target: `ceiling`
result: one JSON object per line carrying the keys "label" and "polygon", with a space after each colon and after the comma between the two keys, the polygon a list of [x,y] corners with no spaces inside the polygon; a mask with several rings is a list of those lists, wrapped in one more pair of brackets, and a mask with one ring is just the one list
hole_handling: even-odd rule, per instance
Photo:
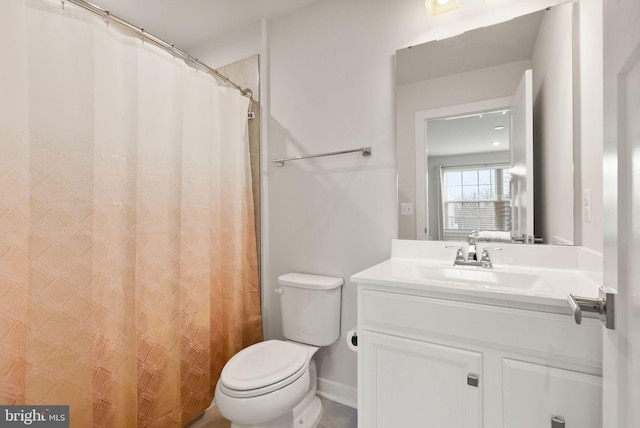
{"label": "ceiling", "polygon": [[[446,156],[505,151],[509,151],[509,137],[510,117],[507,110],[494,111],[477,113],[451,118],[430,120],[427,126],[428,156]],[[499,145],[491,144],[498,141]]]}
{"label": "ceiling", "polygon": [[189,49],[208,41],[214,40],[228,33],[238,31],[260,22],[262,18],[273,19],[314,3],[319,0],[88,0],[93,4],[128,22],[165,41],[188,53]]}
{"label": "ceiling", "polygon": [[495,25],[469,31],[460,35],[398,50],[396,54],[396,85],[408,84],[497,65],[531,59],[543,12],[541,11],[520,17]]}

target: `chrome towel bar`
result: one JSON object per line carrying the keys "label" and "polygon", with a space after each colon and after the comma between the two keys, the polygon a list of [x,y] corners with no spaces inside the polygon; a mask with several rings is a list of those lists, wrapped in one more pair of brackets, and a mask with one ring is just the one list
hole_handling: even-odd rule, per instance
{"label": "chrome towel bar", "polygon": [[361,148],[342,151],[331,152],[319,154],[299,156],[294,157],[275,159],[271,161],[281,167],[285,165],[285,162],[297,160],[307,159],[321,157],[337,155],[358,152],[362,152],[362,156],[370,156],[372,151],[370,147],[363,147]]}

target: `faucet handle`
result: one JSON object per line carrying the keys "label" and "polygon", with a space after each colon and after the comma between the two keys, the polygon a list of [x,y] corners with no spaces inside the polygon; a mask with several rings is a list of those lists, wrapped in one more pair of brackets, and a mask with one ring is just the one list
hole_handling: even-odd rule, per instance
{"label": "faucet handle", "polygon": [[489,257],[489,251],[502,251],[502,248],[498,247],[483,247],[482,254],[482,259],[488,259]]}
{"label": "faucet handle", "polygon": [[491,268],[493,267],[492,263],[490,259],[489,252],[491,250],[497,251],[501,251],[502,249],[503,248],[495,247],[484,247],[482,251],[482,253],[480,263],[485,267]]}
{"label": "faucet handle", "polygon": [[463,250],[461,246],[445,246],[445,248],[457,248],[456,257],[454,263],[455,266],[455,263],[460,261],[464,261],[464,254]]}
{"label": "faucet handle", "polygon": [[479,232],[476,230],[472,230],[471,234],[469,236],[468,234],[467,240],[468,244],[474,245],[476,244],[479,237]]}

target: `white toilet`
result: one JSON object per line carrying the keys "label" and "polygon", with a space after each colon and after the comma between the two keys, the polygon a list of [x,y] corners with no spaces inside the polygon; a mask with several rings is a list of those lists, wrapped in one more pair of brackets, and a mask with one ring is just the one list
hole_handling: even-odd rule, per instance
{"label": "white toilet", "polygon": [[244,349],[231,358],[223,369],[215,391],[214,400],[221,414],[232,422],[231,428],[289,428],[294,427],[311,428],[316,426],[322,413],[322,406],[316,394],[316,367],[312,357],[319,348],[334,343],[340,336],[341,287],[344,282],[342,278],[294,273],[289,273],[278,277],[280,287],[275,290],[281,297],[281,307],[283,334],[287,341],[275,340],[264,341]]}

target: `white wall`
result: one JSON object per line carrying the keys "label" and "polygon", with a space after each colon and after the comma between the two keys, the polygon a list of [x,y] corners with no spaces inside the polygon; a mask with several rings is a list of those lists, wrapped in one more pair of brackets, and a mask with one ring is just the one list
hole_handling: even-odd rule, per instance
{"label": "white wall", "polygon": [[[267,251],[269,273],[265,280],[267,291],[265,301],[274,315],[269,320],[267,337],[280,337],[279,297],[271,291],[280,274],[295,271],[339,276],[347,280],[343,288],[342,325],[343,333],[356,324],[356,292],[348,277],[362,269],[389,257],[391,239],[396,236],[395,198],[395,150],[393,126],[393,53],[396,47],[388,20],[394,21],[395,8],[391,2],[376,2],[374,7],[367,1],[320,1],[283,19],[269,23],[268,41],[269,53],[269,137],[268,158],[319,153],[371,145],[373,153],[369,159],[356,154],[290,163],[282,169],[269,163],[269,245]],[[355,404],[357,377],[356,355],[348,350],[342,337],[337,343],[320,351],[315,357],[320,379],[319,387],[342,397],[341,401]]]}
{"label": "white wall", "polygon": [[[600,252],[603,252],[603,211],[602,207],[603,189],[603,88],[603,48],[602,27],[603,5],[601,0],[581,0],[579,4],[579,63],[580,69],[578,83],[573,87],[577,89],[578,99],[576,103],[580,110],[580,121],[578,125],[578,131],[580,144],[578,153],[580,166],[579,177],[581,181],[581,191],[589,190],[591,195],[591,220],[587,220],[580,209],[580,220],[582,224],[582,245]],[[578,194],[578,201],[582,203],[582,194]]]}
{"label": "white wall", "polygon": [[[456,33],[482,25],[489,25],[558,3],[554,0],[505,0],[490,2],[461,0],[462,10],[450,15],[428,20],[422,0],[322,0],[287,16],[267,23],[261,37],[262,105],[266,125],[263,129],[263,249],[263,313],[267,338],[281,337],[278,295],[272,291],[277,285],[278,274],[295,271],[341,276],[346,280],[343,293],[342,332],[349,330],[356,321],[356,288],[349,280],[350,275],[390,256],[390,239],[396,236],[396,174],[394,53],[397,49]],[[355,404],[357,370],[355,353],[350,352],[342,338],[337,343],[320,351],[316,358],[321,380],[319,388],[340,401]],[[293,162],[280,169],[268,161],[278,157],[346,149],[371,145],[374,153],[368,158],[352,155]],[[212,57],[218,54],[202,47]]]}

